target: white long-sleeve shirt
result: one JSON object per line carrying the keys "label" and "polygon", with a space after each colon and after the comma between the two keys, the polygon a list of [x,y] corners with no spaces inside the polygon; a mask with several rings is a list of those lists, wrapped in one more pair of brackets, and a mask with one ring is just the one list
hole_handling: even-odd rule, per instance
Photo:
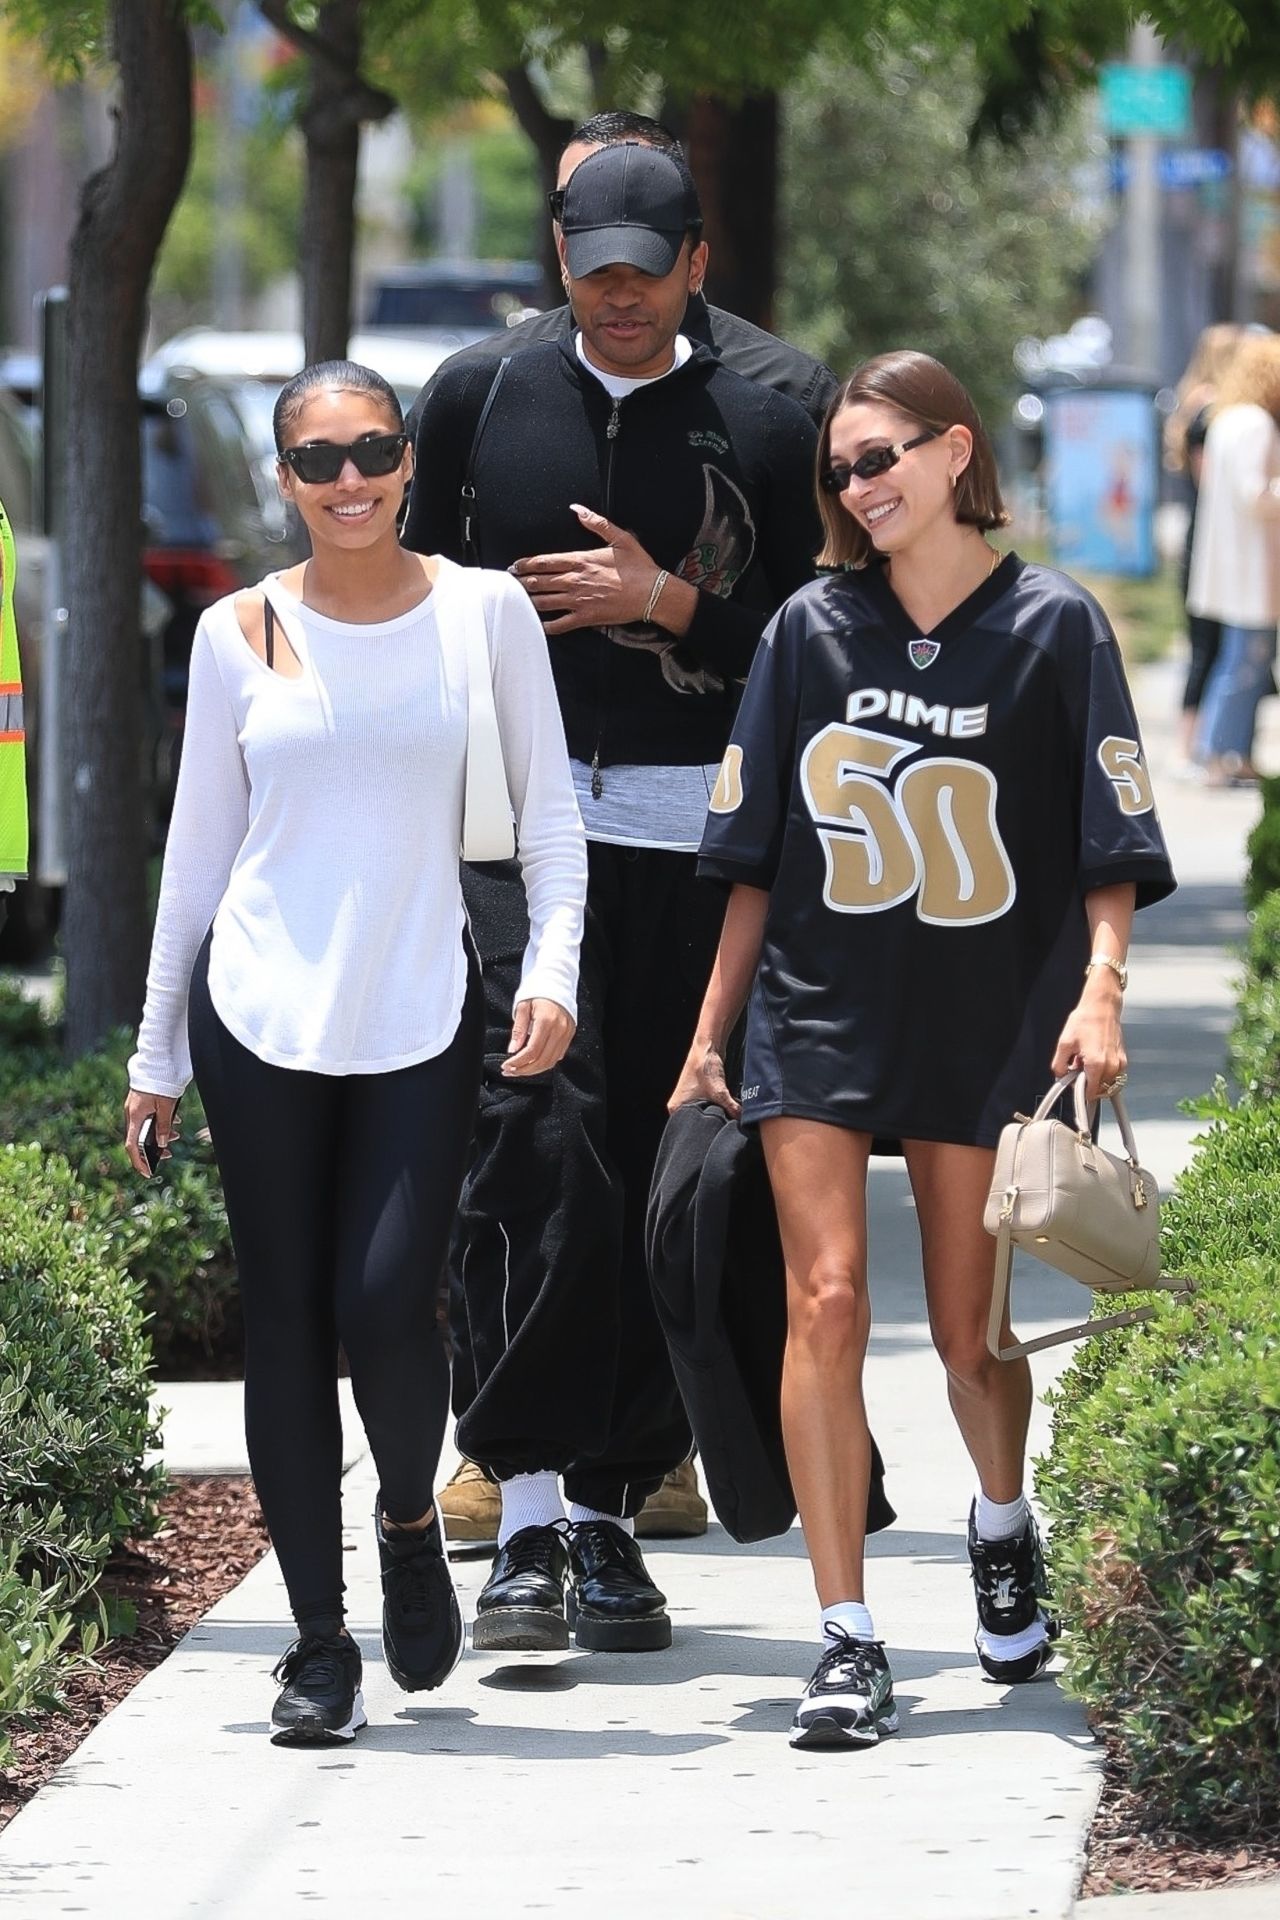
{"label": "white long-sleeve shirt", "polygon": [[467,975],[459,865],[467,726],[466,669],[458,595],[481,579],[497,712],[532,926],[517,999],[548,998],[575,1015],[587,856],[544,635],[524,590],[504,573],[471,574],[442,559],[435,587],[421,604],[395,620],[355,627],[323,616],[273,587],[302,642],[300,678],[273,671],[249,648],[229,595],[204,613],[194,639],[181,767],[167,844],[138,1049],[128,1065],[132,1088],[176,1097],[192,1077],[185,1022],[192,967],[210,924],[209,990],[215,1011],[236,1039],[268,1064],[335,1075],[389,1071],[433,1057],[450,1043],[460,1020]]}
{"label": "white long-sleeve shirt", "polygon": [[1199,486],[1187,599],[1189,611],[1235,627],[1263,629],[1280,623],[1280,500],[1271,483],[1280,480],[1280,429],[1262,406],[1241,404],[1227,407],[1210,419]]}

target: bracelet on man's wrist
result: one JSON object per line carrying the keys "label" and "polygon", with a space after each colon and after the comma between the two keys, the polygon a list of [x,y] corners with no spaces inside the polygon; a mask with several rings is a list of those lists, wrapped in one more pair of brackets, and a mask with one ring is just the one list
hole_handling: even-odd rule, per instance
{"label": "bracelet on man's wrist", "polygon": [[652,621],[661,595],[670,577],[669,571],[665,569],[660,569],[655,578],[642,617],[642,623],[648,623]]}

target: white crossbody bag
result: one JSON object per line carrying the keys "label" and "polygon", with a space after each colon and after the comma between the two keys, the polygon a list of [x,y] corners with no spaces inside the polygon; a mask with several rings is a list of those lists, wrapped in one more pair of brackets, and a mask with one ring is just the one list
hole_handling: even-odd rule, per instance
{"label": "white crossbody bag", "polygon": [[479,571],[459,567],[454,585],[460,610],[467,685],[468,720],[461,858],[470,863],[510,860],[516,853],[516,833],[493,688],[482,583]]}

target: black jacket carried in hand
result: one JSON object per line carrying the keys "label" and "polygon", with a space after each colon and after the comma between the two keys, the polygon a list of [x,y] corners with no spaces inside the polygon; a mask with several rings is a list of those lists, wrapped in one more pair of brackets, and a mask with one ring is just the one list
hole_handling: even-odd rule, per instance
{"label": "black jacket carried in hand", "polygon": [[[656,1307],[702,1462],[703,1472],[716,1514],[732,1537],[745,1543],[785,1532],[795,1518],[796,1507],[784,1454],[780,1411],[782,1363],[787,1321],[785,1268],[773,1199],[757,1128],[743,1129],[711,1102],[694,1102],[678,1108],[669,1120],[658,1151],[646,1220],[646,1251]],[[885,1529],[897,1517],[884,1492],[884,1464],[873,1439],[867,1533]]]}
{"label": "black jacket carried in hand", "polygon": [[[711,305],[700,294],[691,296],[680,330],[696,345],[703,345],[724,365],[745,378],[797,400],[819,429],[840,382],[823,362],[736,315]],[[407,426],[415,435],[418,418],[442,371],[463,364],[485,365],[493,372],[502,358],[548,340],[559,341],[572,337],[574,316],[567,305],[535,314],[514,328],[496,330],[452,356],[424,386],[410,411]]]}
{"label": "black jacket carried in hand", "polygon": [[798,403],[734,374],[701,347],[681,366],[616,401],[581,363],[570,336],[525,349],[511,358],[473,455],[472,553],[464,553],[459,497],[496,368],[460,355],[439,371],[419,420],[415,476],[403,539],[408,547],[502,569],[533,555],[599,549],[570,507],[592,508],[632,535],[656,564],[700,590],[690,631],[679,639],[653,624],[586,629],[550,637],[549,648],[571,756],[600,765],[705,765],[721,759],[738,696],[767,621],[788,596],[811,579],[819,532],[813,494],[816,428]]}

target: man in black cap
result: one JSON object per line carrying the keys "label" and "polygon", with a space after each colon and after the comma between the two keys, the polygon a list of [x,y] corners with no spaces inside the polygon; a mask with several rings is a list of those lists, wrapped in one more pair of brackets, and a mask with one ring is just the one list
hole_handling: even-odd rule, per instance
{"label": "man in black cap", "polygon": [[[452,1263],[452,1314],[462,1403],[457,1444],[503,1483],[498,1561],[479,1601],[474,1641],[481,1649],[567,1645],[565,1591],[579,1646],[645,1649],[669,1644],[670,1624],[631,1535],[643,1499],[688,1452],[691,1438],[652,1303],[644,1259],[643,1216],[668,1093],[683,1058],[718,937],[722,903],[695,879],[695,852],[736,701],[769,612],[812,575],[814,425],[799,404],[737,376],[680,331],[708,264],[695,188],[682,163],[645,145],[606,146],[577,166],[566,187],[560,244],[576,326],[568,336],[523,349],[501,371],[461,356],[438,376],[421,415],[407,544],[516,573],[543,618],[589,841],[590,875],[576,1039],[560,1070],[543,1086],[492,1079],[485,1088]],[[492,1046],[501,1059],[526,931],[515,867],[470,871],[467,903],[485,967]],[[570,1501],[567,1552],[557,1474]]]}
{"label": "man in black cap", "polygon": [[[799,401],[819,428],[839,384],[833,372],[821,361],[741,317],[710,303],[701,288],[689,298],[680,330],[695,344],[706,346],[724,364],[745,377]],[[559,155],[557,186],[549,196],[551,216],[558,227],[566,184],[578,164],[605,146],[634,141],[671,154],[677,161],[684,162],[682,146],[669,131],[653,118],[626,110],[611,110],[592,117],[573,132]],[[502,358],[540,341],[565,339],[574,329],[572,308],[565,304],[535,315],[513,328],[493,332],[444,363],[452,371],[460,361],[475,362],[494,370]],[[410,412],[408,424],[413,432],[422,408],[434,388],[438,373],[423,388]]]}

